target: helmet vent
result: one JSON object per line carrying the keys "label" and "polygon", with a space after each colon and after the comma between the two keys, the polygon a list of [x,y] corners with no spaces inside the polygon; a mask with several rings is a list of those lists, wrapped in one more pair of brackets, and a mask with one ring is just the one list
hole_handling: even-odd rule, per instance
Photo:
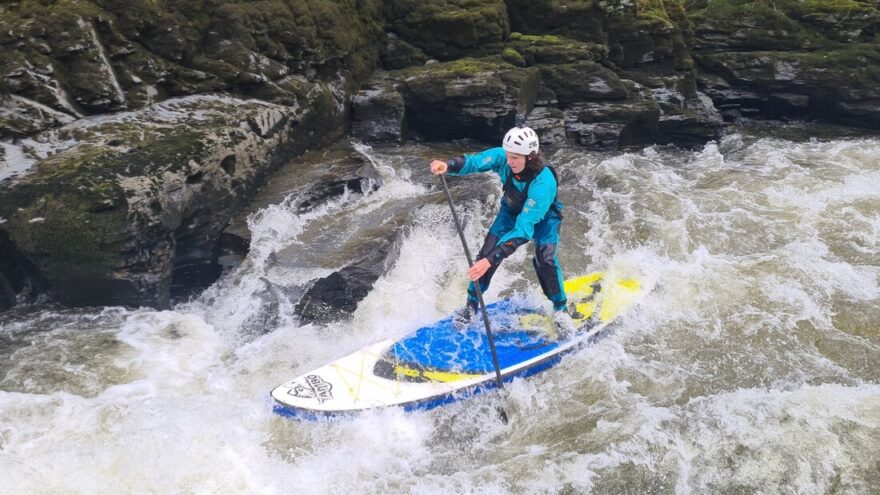
{"label": "helmet vent", "polygon": [[528,155],[539,150],[539,139],[537,134],[533,129],[526,127],[515,127],[508,131],[503,140],[503,147],[506,151],[523,155]]}

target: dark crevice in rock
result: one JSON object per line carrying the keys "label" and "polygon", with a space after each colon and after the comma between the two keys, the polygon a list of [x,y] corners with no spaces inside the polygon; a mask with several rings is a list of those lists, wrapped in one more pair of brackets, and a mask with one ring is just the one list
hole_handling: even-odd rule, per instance
{"label": "dark crevice in rock", "polygon": [[221,162],[220,167],[229,175],[234,175],[236,170],[236,164],[237,160],[235,155],[233,154],[225,157]]}
{"label": "dark crevice in rock", "polygon": [[201,183],[204,177],[204,171],[200,171],[187,177],[186,182],[187,185],[193,185]]}
{"label": "dark crevice in rock", "polygon": [[15,305],[20,300],[33,301],[38,294],[45,291],[47,287],[47,283],[33,264],[25,257],[18,253],[13,244],[6,233],[0,230],[0,311],[8,309]]}

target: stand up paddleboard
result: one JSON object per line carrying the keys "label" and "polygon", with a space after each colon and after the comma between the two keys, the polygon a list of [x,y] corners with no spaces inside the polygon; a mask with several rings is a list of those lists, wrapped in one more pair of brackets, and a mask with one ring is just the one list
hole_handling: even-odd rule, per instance
{"label": "stand up paddleboard", "polygon": [[[400,406],[408,410],[433,408],[498,386],[482,318],[476,317],[466,330],[455,330],[450,316],[430,326],[421,328],[396,341],[390,339],[377,343],[278,386],[270,393],[276,404],[274,410],[281,415],[309,419],[348,414],[381,407]],[[566,293],[582,316],[574,321],[578,332],[566,341],[558,339],[550,318],[543,311],[515,298],[504,299],[487,306],[503,381],[507,381],[539,372],[557,364],[563,354],[599,337],[618,316],[635,304],[643,290],[639,280],[618,278],[610,274],[598,272],[564,282]]]}

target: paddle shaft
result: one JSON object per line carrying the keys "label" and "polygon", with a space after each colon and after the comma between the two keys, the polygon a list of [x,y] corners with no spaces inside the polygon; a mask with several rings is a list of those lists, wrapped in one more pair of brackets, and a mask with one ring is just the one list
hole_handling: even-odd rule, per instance
{"label": "paddle shaft", "polygon": [[[496,380],[498,388],[503,390],[503,383],[492,331],[491,330],[487,311],[480,286],[478,281],[474,281],[474,285],[483,317],[496,376]],[[473,261],[460,223],[455,209],[454,204],[445,179],[445,173],[439,175],[448,202],[451,209],[452,214],[467,260],[469,267],[473,266]],[[502,410],[503,417],[506,423],[506,413]]]}

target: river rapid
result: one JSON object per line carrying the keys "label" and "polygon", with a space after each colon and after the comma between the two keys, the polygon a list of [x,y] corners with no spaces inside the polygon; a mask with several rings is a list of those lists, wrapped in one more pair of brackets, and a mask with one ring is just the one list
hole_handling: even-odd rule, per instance
{"label": "river rapid", "polygon": [[[505,395],[487,394],[432,410],[412,413],[390,408],[335,422],[299,422],[273,414],[269,391],[276,385],[381,339],[401,335],[445,316],[463,302],[465,260],[446,205],[436,201],[415,209],[395,262],[353,314],[353,320],[324,325],[299,325],[288,300],[266,298],[264,279],[289,287],[329,274],[346,263],[345,254],[330,248],[356,226],[381,224],[385,212],[419,203],[438,186],[426,172],[428,158],[463,150],[467,144],[356,149],[378,167],[384,185],[368,195],[350,193],[299,215],[294,194],[247,217],[252,243],[249,255],[200,295],[169,310],[106,308],[67,310],[46,306],[15,309],[0,316],[0,494],[194,493],[408,493],[431,494],[466,493],[719,493],[880,494],[880,137],[832,134],[821,128],[764,125],[731,129],[724,138],[693,151],[662,147],[604,153],[569,147],[552,151],[548,158],[562,173],[561,199],[567,204],[560,257],[568,277],[608,267],[635,274],[654,287],[637,309],[626,314],[611,335],[567,357],[554,369],[508,384]],[[491,301],[518,291],[540,294],[527,247],[503,263],[486,298]],[[459,204],[472,250],[478,247],[494,212],[474,200]],[[512,420],[502,425],[494,410],[502,400]],[[485,194],[498,198],[501,184],[491,183]]]}

